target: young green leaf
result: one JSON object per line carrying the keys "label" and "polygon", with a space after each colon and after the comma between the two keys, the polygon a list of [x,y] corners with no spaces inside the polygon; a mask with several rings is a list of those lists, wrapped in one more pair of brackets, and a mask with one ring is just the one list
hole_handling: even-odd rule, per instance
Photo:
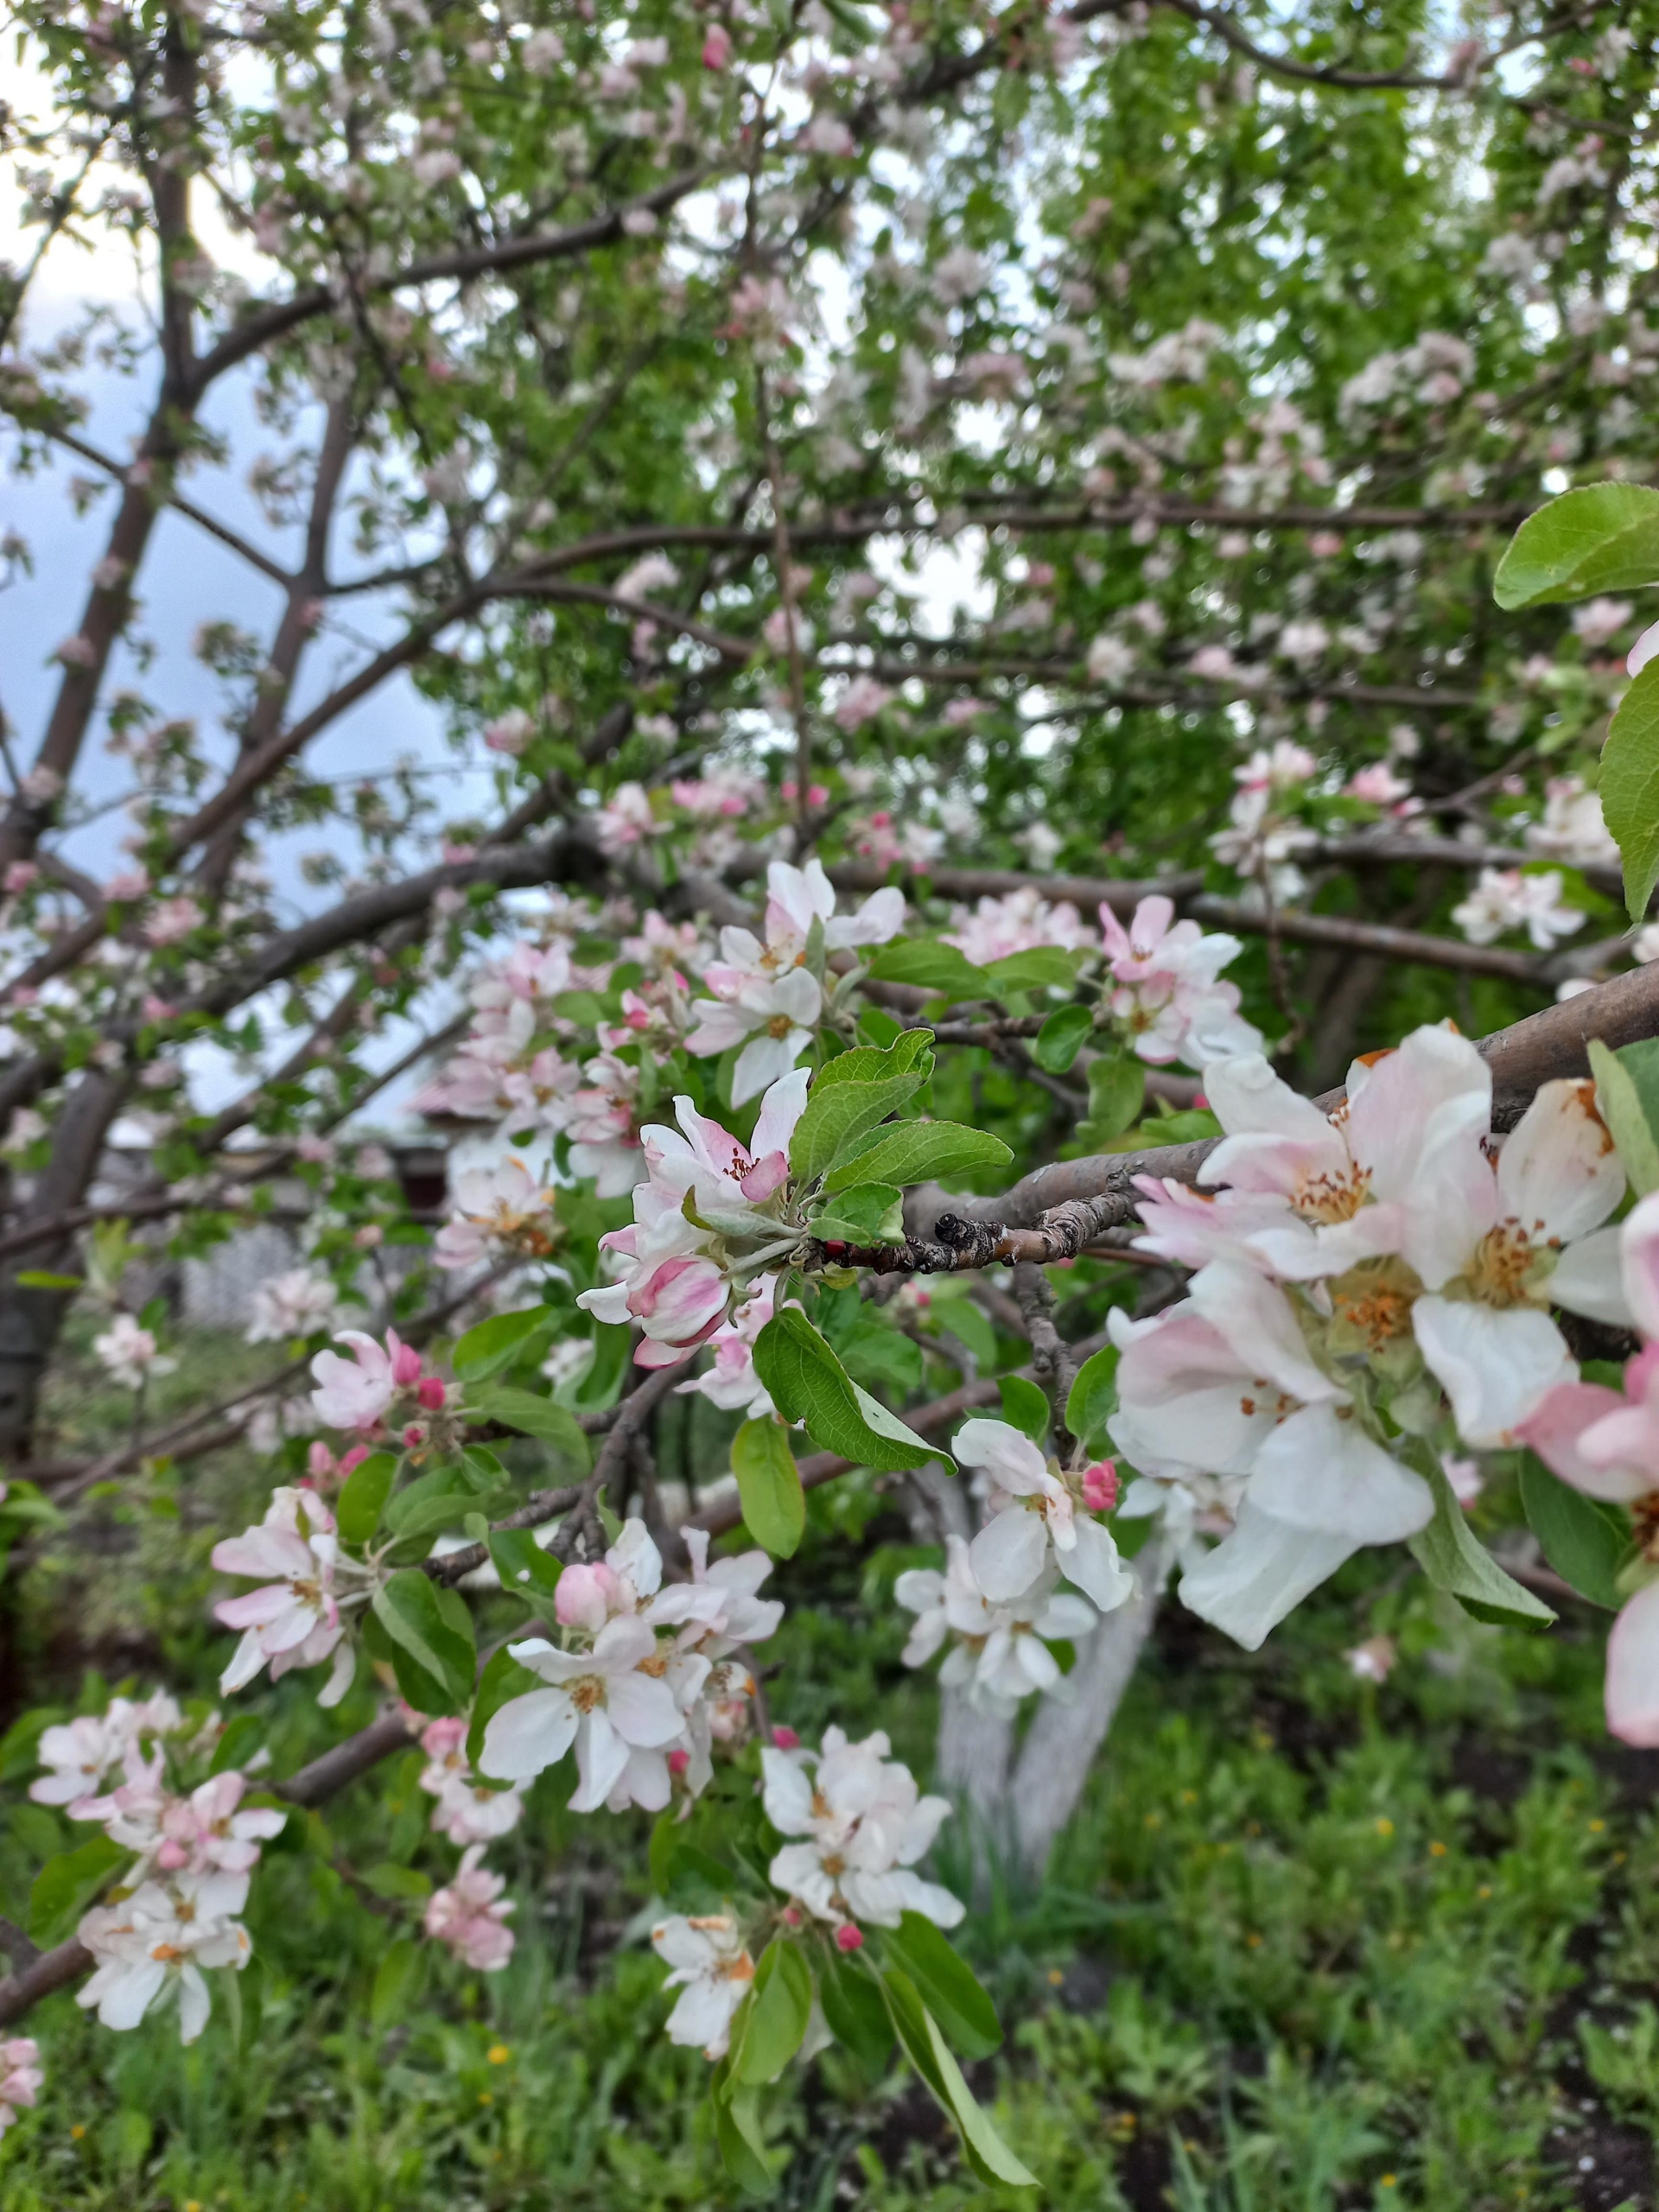
{"label": "young green leaf", "polygon": [[116,1871],[128,1862],[131,1854],[99,1831],[73,1850],[49,1859],[35,1876],[29,1892],[26,1927],[29,1939],[42,1948],[53,1947],[70,1936],[81,1916],[109,1884]]}
{"label": "young green leaf", "polygon": [[493,1384],[476,1395],[473,1402],[481,1416],[549,1443],[584,1472],[591,1466],[592,1450],[589,1440],[573,1414],[548,1396],[510,1385]]}
{"label": "young green leaf", "polygon": [[734,2042],[731,2069],[736,2082],[753,2088],[776,2079],[800,2048],[810,2019],[813,1993],[812,1976],[798,1944],[780,1936],[768,1943],[757,1965],[748,2002],[748,2015],[741,2045]]}
{"label": "young green leaf", "polygon": [[1000,1377],[998,1386],[1004,1420],[1040,1446],[1046,1442],[1052,1423],[1052,1408],[1046,1394],[1034,1381],[1016,1375]]}
{"label": "young green leaf", "polygon": [[369,2007],[371,2025],[382,2031],[409,2018],[425,1979],[427,1965],[426,1946],[410,1937],[399,1937],[390,1944],[379,1961],[372,1986]]}
{"label": "young green leaf", "polygon": [[892,1966],[881,1974],[881,1986],[894,2027],[905,2052],[937,2101],[959,2129],[968,2162],[980,2179],[1016,2187],[1037,2186],[1036,2179],[1010,2152],[974,2098],[949,2047],[907,1973]]}
{"label": "young green leaf", "polygon": [[551,1597],[556,1592],[562,1571],[560,1560],[538,1545],[529,1529],[505,1529],[490,1533],[486,1541],[504,1589],[533,1602]]}
{"label": "young green leaf", "polygon": [[915,1912],[903,1912],[898,1929],[883,1932],[883,1948],[906,1972],[928,2010],[933,2014],[953,2049],[970,2058],[984,2057],[998,2048],[1003,2039],[995,2005],[980,1982],[935,1923]]}
{"label": "young green leaf", "polygon": [[997,997],[1005,998],[1022,990],[1052,988],[1070,988],[1075,982],[1080,953],[1051,945],[1030,948],[989,963],[983,971]]}
{"label": "young green leaf", "polygon": [[546,1307],[537,1306],[493,1315],[465,1333],[454,1345],[452,1362],[456,1376],[467,1382],[481,1381],[512,1363],[529,1338],[552,1320]]}
{"label": "young green leaf", "polygon": [[1522,1509],[1550,1567],[1579,1593],[1595,1605],[1617,1612],[1624,1602],[1615,1578],[1631,1541],[1628,1522],[1611,1507],[1600,1504],[1557,1478],[1529,1452],[1522,1461],[1520,1484]]}
{"label": "young green leaf", "polygon": [[1611,1135],[1622,1163],[1638,1197],[1659,1188],[1659,1122],[1656,1122],[1655,1109],[1659,1107],[1659,1084],[1649,1072],[1653,1068],[1655,1039],[1643,1040],[1643,1059],[1633,1062],[1626,1057],[1632,1048],[1616,1053],[1599,1039],[1591,1039],[1586,1050],[1595,1082],[1598,1109]]}
{"label": "young green leaf", "polygon": [[791,1557],[798,1547],[804,1527],[805,1504],[799,1473],[783,1425],[769,1414],[744,1421],[732,1441],[732,1459],[746,1526],[757,1542],[774,1557]]}
{"label": "young green leaf", "polygon": [[1119,1355],[1117,1346],[1108,1344],[1096,1352],[1081,1366],[1069,1392],[1065,1413],[1065,1426],[1077,1440],[1091,1451],[1104,1449],[1107,1440],[1103,1424],[1116,1408],[1116,1376]]}
{"label": "young green leaf", "polygon": [[826,2024],[838,2041],[852,2053],[869,2082],[880,2080],[894,2041],[892,2024],[880,1990],[868,1970],[854,1958],[833,1951],[826,1953],[819,1964],[818,1994]]}
{"label": "young green leaf", "polygon": [[397,1473],[397,1461],[395,1454],[377,1452],[362,1460],[353,1470],[340,1492],[336,1506],[336,1524],[340,1538],[349,1544],[368,1543],[378,1526]]}
{"label": "young green leaf", "polygon": [[958,1124],[918,1120],[880,1129],[861,1148],[844,1157],[824,1178],[824,1190],[832,1194],[852,1184],[868,1181],[906,1186],[932,1179],[1006,1166],[1013,1157],[1010,1147],[990,1133]]}
{"label": "young green leaf", "polygon": [[859,1181],[846,1187],[809,1224],[811,1233],[821,1241],[837,1241],[860,1246],[902,1243],[904,1240],[903,1193],[895,1184]]}
{"label": "young green leaf", "polygon": [[944,994],[951,1002],[991,997],[994,988],[987,971],[967,960],[957,948],[936,938],[918,938],[896,939],[876,954],[868,971],[874,980],[890,982]]}
{"label": "young green leaf", "polygon": [[804,1423],[814,1443],[874,1472],[895,1471],[935,1459],[954,1465],[948,1454],[926,1441],[853,1382],[827,1341],[798,1309],[785,1308],[760,1332],[754,1349],[755,1370],[786,1421]]}
{"label": "young green leaf", "polygon": [[1089,1067],[1089,1110],[1087,1118],[1079,1127],[1078,1135],[1084,1142],[1105,1147],[1140,1119],[1144,1101],[1145,1070],[1141,1063],[1132,1056],[1102,1053]]}
{"label": "young green leaf", "polygon": [[476,1659],[472,1617],[465,1602],[455,1592],[440,1589],[426,1574],[412,1568],[395,1574],[376,1592],[372,1609],[393,1646],[393,1664],[403,1694],[418,1710],[439,1715],[462,1712],[474,1695]]}
{"label": "young green leaf", "polygon": [[[925,1078],[925,1070],[897,1065],[898,1046],[884,1055],[859,1048],[828,1063],[815,1079],[805,1109],[791,1140],[790,1160],[792,1173],[807,1183],[824,1175],[858,1140],[912,1096]],[[888,1062],[886,1070],[860,1077],[842,1077],[835,1072],[854,1060]]]}
{"label": "young green leaf", "polygon": [[747,2194],[768,2197],[777,2186],[763,2156],[764,2139],[760,2133],[756,2091],[746,2088],[734,2089],[728,2096],[713,2095],[717,2143],[728,2173]]}
{"label": "young green leaf", "polygon": [[1629,589],[1659,582],[1659,492],[1637,485],[1605,482],[1572,490],[1552,500],[1522,522],[1499,563],[1493,587],[1497,605],[1509,610]]}
{"label": "young green leaf", "polygon": [[1070,1005],[1058,1007],[1047,1016],[1031,1048],[1036,1064],[1048,1072],[1059,1075],[1069,1070],[1096,1023],[1093,1010],[1085,1006]]}
{"label": "young green leaf", "polygon": [[1659,874],[1659,662],[1649,662],[1631,683],[1611,720],[1601,757],[1599,786],[1605,821],[1621,853],[1627,909],[1633,921],[1643,918]]}
{"label": "young green leaf", "polygon": [[1474,1536],[1436,1454],[1426,1450],[1412,1455],[1414,1463],[1430,1482],[1435,1502],[1434,1516],[1428,1526],[1410,1540],[1408,1547],[1433,1586],[1452,1593],[1475,1618],[1535,1630],[1550,1625],[1557,1617],[1550,1608],[1506,1574]]}

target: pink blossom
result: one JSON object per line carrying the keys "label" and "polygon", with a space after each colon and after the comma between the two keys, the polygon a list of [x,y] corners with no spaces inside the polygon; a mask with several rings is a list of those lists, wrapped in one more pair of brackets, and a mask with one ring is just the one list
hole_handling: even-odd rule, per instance
{"label": "pink blossom", "polygon": [[420,1382],[422,1362],[418,1351],[404,1344],[389,1328],[385,1348],[361,1331],[338,1332],[334,1341],[353,1347],[354,1361],[326,1350],[315,1356],[310,1368],[319,1387],[310,1394],[319,1420],[328,1426],[368,1432],[380,1421],[397,1391]]}
{"label": "pink blossom", "polygon": [[701,58],[703,67],[712,72],[721,72],[728,66],[733,50],[733,43],[729,35],[722,26],[717,24],[710,28],[702,47]]}
{"label": "pink blossom", "polygon": [[0,2041],[0,2137],[16,2121],[19,2108],[34,2105],[45,2077],[40,2066],[38,2045],[32,2037],[16,2037]]}
{"label": "pink blossom", "polygon": [[465,1851],[454,1882],[435,1891],[427,1904],[423,1923],[427,1935],[445,1944],[461,1962],[480,1972],[495,1972],[505,1967],[512,1954],[516,1937],[503,1923],[516,1908],[512,1901],[501,1899],[505,1879],[482,1867],[483,1843],[475,1843]]}

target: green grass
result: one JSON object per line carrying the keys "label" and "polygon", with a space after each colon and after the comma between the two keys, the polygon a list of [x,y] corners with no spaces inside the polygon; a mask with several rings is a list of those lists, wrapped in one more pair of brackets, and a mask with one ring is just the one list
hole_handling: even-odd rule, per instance
{"label": "green grass", "polygon": [[[1600,1625],[1575,1612],[1550,1637],[1504,1636],[1448,1611],[1392,1555],[1362,1558],[1251,1658],[1172,1606],[1044,1885],[1001,1881],[964,1937],[1010,2031],[1003,2056],[971,2071],[1058,2212],[1497,2212],[1497,2207],[1649,2212],[1659,2112],[1659,1838],[1653,1758],[1608,1745],[1599,1723]],[[519,1895],[519,1950],[508,1973],[485,1980],[423,1952],[414,1984],[382,1965],[397,1933],[332,1868],[405,1860],[440,1875],[455,1854],[428,1836],[411,1758],[340,1798],[268,1850],[248,1911],[264,1977],[263,2018],[238,2043],[223,2009],[189,2052],[165,2017],[128,2036],[102,2031],[61,1995],[35,2015],[48,2075],[43,2102],[0,2146],[0,2199],[8,2212],[285,2212],[721,2207],[741,2202],[719,2165],[702,2099],[703,2062],[661,2039],[660,1972],[646,1949],[645,1817],[575,1819],[547,1777],[524,1832],[494,1853]],[[131,1509],[92,1634],[78,1614],[67,1549],[31,1571],[11,1624],[36,1695],[72,1701],[86,1661],[208,1690],[223,1643],[206,1624],[206,1551],[250,1473],[230,1459],[194,1478],[167,1513]],[[800,1604],[779,1643],[774,1707],[810,1737],[829,1719],[890,1728],[899,1753],[927,1766],[933,1693],[897,1663],[904,1623],[888,1599],[900,1552],[868,1549],[899,1527],[870,1491],[818,1493],[807,1551],[779,1579]],[[868,2090],[833,2051],[772,2099],[782,2206],[902,2212],[988,2212],[1021,2201],[968,2178],[925,2094],[901,2076]],[[293,1681],[263,1697],[279,1771],[366,1715],[367,1688],[331,1719]],[[0,1908],[16,1916],[54,1821],[23,1801],[27,1769],[5,1786]],[[1401,1665],[1380,1690],[1350,1675],[1343,1650],[1379,1628],[1399,1639]],[[947,1834],[938,1871],[964,1882],[964,1840]]]}

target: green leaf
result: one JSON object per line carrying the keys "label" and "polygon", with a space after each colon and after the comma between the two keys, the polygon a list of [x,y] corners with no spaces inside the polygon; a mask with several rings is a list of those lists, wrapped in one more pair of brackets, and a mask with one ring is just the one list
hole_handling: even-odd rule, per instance
{"label": "green leaf", "polygon": [[768,1943],[758,1963],[747,2004],[747,2017],[740,2045],[734,2038],[732,2054],[732,2075],[740,2083],[755,2087],[776,2079],[792,2059],[804,2039],[810,2014],[813,1993],[812,1976],[798,1945],[779,1936]]}
{"label": "green leaf", "polygon": [[223,1975],[222,1982],[234,2045],[238,2056],[245,2057],[257,2047],[263,2018],[265,1977],[264,1962],[256,1955],[237,1972]]}
{"label": "green leaf", "polygon": [[491,1532],[486,1540],[504,1589],[531,1600],[550,1597],[556,1592],[562,1570],[560,1561],[538,1545],[530,1529],[507,1529]]}
{"label": "green leaf", "polygon": [[76,1849],[49,1859],[35,1876],[29,1892],[26,1926],[29,1938],[42,1948],[50,1948],[67,1939],[119,1868],[130,1863],[131,1853],[99,1831]]}
{"label": "green leaf", "polygon": [[485,1665],[474,1694],[467,1742],[468,1764],[477,1767],[487,1725],[497,1711],[516,1698],[545,1687],[540,1677],[519,1662],[505,1647],[494,1652]]}
{"label": "green leaf", "polygon": [[[911,1098],[932,1071],[930,1033],[906,1033],[886,1052],[860,1046],[826,1063],[814,1079],[807,1105],[791,1140],[790,1160],[792,1173],[805,1182],[822,1177],[855,1141]],[[919,1047],[908,1045],[912,1035],[922,1039]]]}
{"label": "green leaf", "polygon": [[1119,1354],[1117,1346],[1108,1344],[1093,1354],[1078,1370],[1067,1399],[1065,1424],[1073,1435],[1090,1450],[1104,1449],[1107,1440],[1103,1425],[1116,1406],[1116,1376]]}
{"label": "green leaf", "polygon": [[234,1715],[226,1726],[215,1744],[210,1764],[211,1774],[240,1770],[247,1760],[254,1757],[270,1732],[269,1720],[263,1715],[245,1712]]}
{"label": "green leaf", "polygon": [[1005,1166],[1013,1159],[1012,1150],[1003,1141],[985,1131],[951,1122],[914,1121],[882,1129],[861,1149],[840,1162],[824,1179],[825,1193],[833,1193],[851,1184],[866,1180],[906,1186],[928,1179]]}
{"label": "green leaf", "polygon": [[1484,1621],[1532,1629],[1550,1625],[1557,1617],[1550,1608],[1506,1574],[1474,1536],[1436,1454],[1425,1446],[1408,1454],[1412,1462],[1430,1483],[1435,1499],[1434,1516],[1427,1527],[1410,1540],[1409,1548],[1433,1586],[1454,1595],[1468,1612]]}
{"label": "green leaf", "polygon": [[883,1948],[903,1967],[954,2050],[972,2059],[986,2056],[1001,2046],[1002,2033],[993,2001],[944,1934],[930,1919],[909,1910],[902,1915],[899,1929],[884,1933]]}
{"label": "green leaf", "polygon": [[1605,823],[1621,851],[1627,909],[1634,921],[1643,918],[1659,872],[1659,660],[1648,663],[1631,683],[1611,720],[1601,757],[1599,787]]}
{"label": "green leaf", "polygon": [[395,1574],[376,1592],[372,1609],[393,1646],[393,1664],[402,1694],[415,1709],[436,1715],[462,1712],[474,1697],[477,1656],[471,1615],[464,1600],[454,1591],[440,1589],[426,1574],[411,1568]]}
{"label": "green leaf", "polygon": [[904,1243],[903,1193],[894,1183],[860,1182],[841,1190],[833,1204],[808,1224],[811,1234],[822,1241],[839,1241],[860,1247]]}
{"label": "green leaf", "polygon": [[1638,588],[1659,581],[1659,492],[1637,485],[1603,483],[1568,491],[1522,522],[1500,562],[1494,581],[1494,597],[1500,607],[1509,610]]}
{"label": "green leaf", "polygon": [[85,1278],[51,1271],[29,1269],[19,1272],[14,1279],[19,1287],[48,1291],[70,1291],[83,1287]]}
{"label": "green leaf", "polygon": [[493,1315],[465,1333],[454,1345],[451,1362],[458,1377],[467,1382],[480,1381],[510,1365],[527,1339],[552,1319],[545,1306],[537,1306],[515,1312]]}
{"label": "green leaf", "polygon": [[589,1364],[575,1381],[558,1394],[579,1412],[598,1412],[607,1410],[620,1395],[622,1382],[629,1369],[632,1342],[630,1331],[626,1325],[597,1325],[594,1332],[594,1357]]}
{"label": "green leaf", "polygon": [[1520,1476],[1521,1499],[1526,1517],[1550,1567],[1588,1601],[1616,1612],[1624,1602],[1615,1578],[1630,1541],[1629,1525],[1615,1509],[1602,1505],[1558,1478],[1530,1452],[1522,1458]]}
{"label": "green leaf", "polygon": [[1093,1009],[1076,1004],[1058,1007],[1046,1018],[1031,1048],[1037,1065],[1050,1073],[1063,1074],[1071,1066],[1080,1048],[1096,1026]]}
{"label": "green leaf", "polygon": [[1054,945],[1035,947],[1002,957],[988,964],[983,971],[997,997],[1007,997],[1020,990],[1072,987],[1082,954]]}
{"label": "green leaf", "polygon": [[774,1557],[791,1557],[798,1547],[804,1529],[805,1504],[799,1473],[783,1424],[767,1415],[746,1421],[737,1431],[732,1444],[732,1465],[737,1481],[744,1522],[756,1542]]}
{"label": "green leaf", "polygon": [[1145,1066],[1131,1055],[1103,1053],[1088,1067],[1089,1109],[1085,1121],[1079,1126],[1078,1136],[1085,1142],[1103,1147],[1135,1124],[1141,1116],[1145,1090]]}
{"label": "green leaf", "polygon": [[506,1488],[481,1494],[458,1466],[436,1469],[396,1494],[384,1516],[389,1533],[401,1540],[428,1536],[437,1531],[459,1526],[469,1512],[483,1510],[487,1518],[512,1496]]}
{"label": "green leaf", "polygon": [[753,1351],[756,1372],[786,1421],[804,1423],[814,1443],[874,1472],[896,1471],[936,1459],[953,1466],[949,1455],[921,1438],[853,1382],[826,1340],[799,1310],[786,1307],[762,1329]]}
{"label": "green leaf", "polygon": [[851,1957],[830,1950],[819,1964],[818,1993],[825,2022],[836,2039],[851,2052],[872,2084],[883,2075],[893,2043],[893,2030],[881,1993],[868,1969]]}
{"label": "green leaf", "polygon": [[361,1878],[364,1885],[376,1895],[388,1900],[411,1902],[425,1900],[432,1893],[432,1884],[429,1877],[414,1868],[387,1861],[371,1867]]}
{"label": "green leaf", "polygon": [[855,1383],[868,1389],[885,1384],[905,1393],[921,1385],[924,1366],[921,1347],[880,1313],[863,1309],[849,1325],[837,1330],[833,1346]]}
{"label": "green leaf", "polygon": [[773,2194],[776,2184],[763,2156],[764,2140],[760,2133],[756,2094],[753,2088],[740,2088],[728,2096],[713,2095],[717,2142],[727,2172],[748,2194],[765,2196]]}
{"label": "green leaf", "polygon": [[1588,1040],[1588,1058],[1595,1081],[1598,1108],[1611,1135],[1621,1161],[1638,1197],[1659,1188],[1659,1039],[1647,1039],[1616,1053],[1598,1038]]}
{"label": "green leaf", "polygon": [[871,978],[942,993],[952,1001],[987,998],[995,994],[988,971],[970,963],[958,949],[937,938],[918,938],[895,940],[879,951],[869,968]]}
{"label": "green leaf", "polygon": [[592,1450],[589,1440],[573,1414],[550,1397],[510,1385],[491,1384],[473,1401],[481,1416],[549,1443],[584,1472],[592,1465]]}
{"label": "green leaf", "polygon": [[380,2032],[410,2017],[426,1975],[427,1961],[425,1946],[411,1937],[400,1937],[394,1941],[381,1956],[373,1981],[369,2008],[372,2025]]}
{"label": "green leaf", "polygon": [[1040,1446],[1046,1442],[1052,1422],[1052,1408],[1046,1393],[1031,1379],[1015,1375],[1000,1378],[998,1385],[1004,1420]]}
{"label": "green leaf", "polygon": [[972,2094],[939,2029],[909,1976],[894,1967],[883,1973],[881,1984],[893,2024],[906,2055],[942,2107],[959,2129],[969,2164],[982,2180],[1014,2187],[1038,2186],[1036,2179],[1007,2146]]}
{"label": "green leaf", "polygon": [[343,1541],[356,1545],[367,1544],[378,1528],[397,1474],[397,1457],[389,1452],[375,1452],[361,1461],[353,1470],[340,1492],[335,1509],[338,1534]]}

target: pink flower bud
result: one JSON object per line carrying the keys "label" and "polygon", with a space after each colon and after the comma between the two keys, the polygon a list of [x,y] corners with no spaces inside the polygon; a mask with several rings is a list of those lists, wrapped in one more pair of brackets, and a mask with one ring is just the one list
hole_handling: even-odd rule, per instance
{"label": "pink flower bud", "polygon": [[798,1908],[791,1904],[785,1907],[779,1916],[784,1923],[791,1929],[798,1929],[803,1923],[803,1916]]}
{"label": "pink flower bud", "polygon": [[169,1836],[162,1845],[157,1853],[156,1864],[164,1870],[174,1871],[188,1864],[190,1854],[183,1844]]}
{"label": "pink flower bud", "polygon": [[1108,1459],[1090,1465],[1084,1472],[1081,1484],[1083,1503],[1089,1510],[1096,1512],[1110,1512],[1116,1506],[1119,1492],[1119,1483],[1114,1462]]}
{"label": "pink flower bud", "polygon": [[677,1749],[670,1751],[667,1756],[667,1764],[671,1774],[677,1777],[684,1775],[689,1768],[690,1754],[685,1749]]}
{"label": "pink flower bud", "polygon": [[715,25],[710,29],[702,50],[702,62],[703,67],[712,72],[722,72],[729,63],[733,48],[730,36],[722,26]]}
{"label": "pink flower bud", "polygon": [[420,1382],[417,1392],[418,1402],[424,1409],[434,1412],[442,1409],[446,1401],[446,1387],[441,1380],[435,1376],[425,1376]]}
{"label": "pink flower bud", "polygon": [[582,1627],[595,1634],[604,1625],[620,1591],[620,1581],[613,1570],[603,1562],[567,1567],[561,1576],[555,1596],[555,1616],[563,1626]]}
{"label": "pink flower bud", "polygon": [[775,1726],[772,1731],[772,1744],[778,1748],[785,1750],[793,1750],[798,1748],[801,1741],[798,1732],[785,1726]]}
{"label": "pink flower bud", "polygon": [[334,1455],[326,1444],[320,1440],[314,1440],[308,1447],[307,1458],[308,1474],[315,1483],[332,1479],[338,1471]]}
{"label": "pink flower bud", "polygon": [[417,1350],[401,1342],[393,1332],[388,1331],[387,1347],[391,1359],[392,1379],[399,1387],[408,1387],[417,1382],[421,1376],[421,1357]]}
{"label": "pink flower bud", "polygon": [[855,1952],[862,1948],[865,1940],[861,1932],[857,1927],[849,1923],[842,1923],[836,1928],[834,1939],[837,1948],[844,1954]]}
{"label": "pink flower bud", "polygon": [[402,1442],[407,1449],[417,1449],[427,1442],[427,1431],[424,1425],[419,1422],[410,1422],[405,1426],[402,1433]]}
{"label": "pink flower bud", "polygon": [[358,1444],[349,1448],[339,1459],[337,1469],[339,1476],[343,1479],[359,1464],[371,1455],[366,1445]]}

